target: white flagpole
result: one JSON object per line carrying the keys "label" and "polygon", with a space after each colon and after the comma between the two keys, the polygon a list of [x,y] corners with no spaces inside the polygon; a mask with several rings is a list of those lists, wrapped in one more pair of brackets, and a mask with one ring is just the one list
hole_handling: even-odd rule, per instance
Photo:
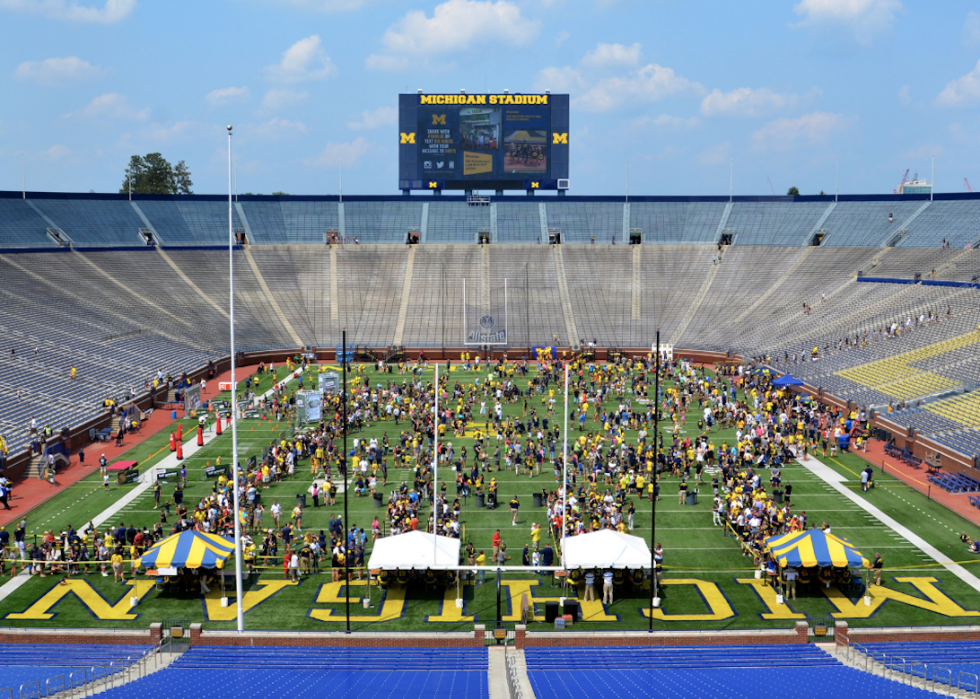
{"label": "white flagpole", "polygon": [[567,526],[567,486],[568,488],[567,469],[568,433],[569,393],[569,365],[566,361],[565,368],[564,413],[563,444],[563,467],[562,471],[563,485],[563,510],[561,520],[562,524],[561,545],[561,550],[562,566],[565,567],[565,550]]}
{"label": "white flagpole", "polygon": [[438,447],[439,425],[439,393],[438,362],[434,366],[435,372],[434,419],[434,439],[433,472],[432,512],[433,524],[433,565],[435,565],[437,553],[437,525],[438,487]]}
{"label": "white flagpole", "polygon": [[237,436],[237,397],[234,310],[234,269],[233,258],[234,244],[232,204],[232,125],[227,127],[228,135],[228,181],[229,185],[228,204],[230,309],[230,342],[232,401],[232,453],[234,521],[235,565],[235,573],[237,629],[240,633],[244,631],[243,614],[243,595],[241,575],[241,561],[242,557],[238,465]]}

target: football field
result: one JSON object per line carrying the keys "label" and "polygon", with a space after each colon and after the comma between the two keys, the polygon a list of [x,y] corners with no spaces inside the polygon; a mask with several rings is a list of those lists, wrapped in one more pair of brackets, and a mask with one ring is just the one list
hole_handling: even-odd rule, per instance
{"label": "football field", "polygon": [[[791,628],[797,620],[846,619],[851,626],[900,626],[978,623],[980,594],[970,581],[979,570],[957,537],[962,530],[977,534],[965,520],[876,467],[876,489],[862,494],[859,475],[866,463],[852,453],[828,459],[819,455],[808,463],[783,466],[783,483],[793,483],[793,511],[805,510],[811,525],[825,522],[870,559],[878,551],[884,559],[883,587],[872,589],[871,604],[866,604],[859,590],[844,592],[814,584],[785,604],[777,604],[775,592],[756,577],[752,559],[742,555],[738,541],[712,524],[710,474],[706,476],[697,506],[678,505],[678,478],[664,475],[656,511],[656,539],[665,548],[663,602],[654,613],[654,629],[714,629]],[[234,603],[224,608],[216,586],[209,595],[157,590],[154,579],[144,576],[120,585],[94,571],[61,584],[61,577],[32,577],[0,600],[5,626],[145,628],[156,620],[185,619],[216,629],[234,629]],[[353,630],[468,630],[475,623],[493,624],[497,619],[496,573],[488,568],[485,585],[468,578],[458,587],[427,589],[420,583],[383,591],[356,580],[350,585]],[[245,585],[246,629],[325,630],[344,628],[345,594],[342,582],[332,582],[329,566],[295,584],[285,581],[280,559],[250,576]],[[462,503],[463,540],[490,554],[492,534],[499,528],[513,564],[519,564],[534,522],[548,530],[545,510],[532,508],[532,494],[558,487],[547,459],[541,474],[529,477],[506,470],[490,474],[498,480],[501,506],[494,510],[478,508],[472,496]],[[70,487],[27,515],[29,537],[51,529],[57,534],[70,524],[77,529],[118,502],[137,485],[116,486],[106,493],[97,473]],[[584,603],[581,630],[647,629],[650,590],[623,590],[611,605]],[[504,571],[501,576],[501,618],[506,624],[519,621],[521,596],[529,595],[541,620],[545,603],[576,592],[563,592],[550,576]],[[189,476],[183,499],[190,509],[213,488],[204,475],[206,465],[231,462],[231,434],[227,431],[184,460]],[[241,420],[237,431],[240,461],[260,454],[289,425],[262,418]],[[287,514],[311,482],[309,461],[302,459],[294,477],[262,491],[266,527],[272,526],[268,508],[277,499]],[[103,525],[152,526],[161,518],[148,488]],[[138,460],[143,473],[170,455],[166,430],[133,448],[123,459]],[[386,510],[375,508],[373,498],[349,494],[350,524],[369,529],[375,515],[383,522]],[[314,508],[308,495],[302,530],[325,531],[330,518],[343,512],[343,493],[335,506]],[[393,446],[405,424],[383,419],[348,438],[381,438],[386,433]],[[362,365],[351,370],[349,381],[377,383],[411,380],[410,374],[378,374]],[[651,503],[633,494],[636,511],[634,534],[651,539]],[[385,497],[403,482],[412,485],[412,471],[389,460],[388,484],[377,488]],[[716,430],[708,435],[715,446],[734,443],[734,430]],[[473,454],[472,428],[462,437],[446,436],[458,452],[464,445]],[[455,473],[440,465],[439,476],[453,500]],[[450,382],[472,383],[478,375],[452,367]],[[698,435],[696,410],[682,427],[681,437]],[[506,504],[516,494],[522,503],[516,527]],[[184,438],[193,443],[197,421],[184,420]],[[524,403],[504,403],[505,416],[521,415]],[[539,395],[528,399],[542,417],[547,407]],[[840,492],[842,487],[871,507],[865,507]],[[551,419],[561,425],[561,397],[558,393],[557,413]],[[673,427],[666,419],[660,425],[668,440]],[[268,390],[273,379],[265,377],[257,392]],[[163,485],[163,500],[169,499],[174,485]],[[533,374],[515,381],[524,389]],[[585,430],[600,428],[590,417]]]}

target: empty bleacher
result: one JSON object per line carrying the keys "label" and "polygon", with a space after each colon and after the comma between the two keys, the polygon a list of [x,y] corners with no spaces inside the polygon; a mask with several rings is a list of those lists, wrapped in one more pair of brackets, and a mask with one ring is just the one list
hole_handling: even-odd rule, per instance
{"label": "empty bleacher", "polygon": [[[122,670],[125,664],[138,661],[143,655],[151,650],[149,646],[127,645],[79,644],[6,644],[0,654],[0,688],[11,688],[13,696],[48,696],[48,686],[52,693],[73,687],[82,688],[85,683]],[[37,688],[31,687],[32,683],[37,683]]]}
{"label": "empty bleacher", "polygon": [[783,693],[795,697],[821,699],[828,696],[893,697],[927,697],[928,692],[845,666],[816,646],[794,646],[594,647],[529,648],[525,650],[529,678],[537,699],[564,699],[570,696],[620,696],[668,698],[695,696],[755,697],[767,693]]}
{"label": "empty bleacher", "polygon": [[31,200],[33,204],[67,234],[75,246],[98,246],[137,245],[142,243],[138,231],[146,225],[127,200],[75,199],[41,199]]}
{"label": "empty bleacher", "polygon": [[41,247],[54,246],[53,242],[47,237],[46,232],[49,225],[26,201],[19,198],[0,199],[0,246],[13,248],[22,247]]}
{"label": "empty bleacher", "polygon": [[444,699],[489,699],[488,654],[486,649],[363,647],[316,649],[297,647],[210,647],[193,647],[165,669],[104,693],[108,699],[197,699],[233,697],[262,699],[281,691],[298,698],[395,697],[407,699],[437,697]]}
{"label": "empty bleacher", "polygon": [[980,645],[975,641],[917,641],[913,642],[897,642],[854,644],[852,648],[894,671],[901,672],[959,689],[977,691],[977,677],[980,673]]}
{"label": "empty bleacher", "polygon": [[718,230],[727,202],[718,201],[698,202],[685,201],[671,202],[655,202],[634,201],[630,203],[630,228],[641,230],[643,245],[664,244],[700,244],[711,245],[718,243]]}

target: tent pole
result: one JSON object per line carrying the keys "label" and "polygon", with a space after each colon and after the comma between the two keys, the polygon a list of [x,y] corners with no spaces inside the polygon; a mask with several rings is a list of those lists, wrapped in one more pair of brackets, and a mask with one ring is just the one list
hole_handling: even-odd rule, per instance
{"label": "tent pole", "polygon": [[437,477],[438,469],[438,440],[439,418],[439,390],[438,363],[434,363],[434,381],[435,385],[433,426],[434,436],[433,473],[432,510],[433,554],[433,564],[435,566],[438,547],[437,546],[437,507],[438,481]]}
{"label": "tent pole", "polygon": [[569,399],[569,366],[566,361],[564,375],[565,384],[564,391],[564,407],[563,448],[563,478],[562,485],[563,491],[562,514],[561,521],[562,525],[561,542],[561,557],[562,567],[565,567],[566,563],[565,547],[567,532],[567,490],[568,486],[567,469],[568,427]]}
{"label": "tent pole", "polygon": [[343,453],[341,459],[341,469],[345,484],[344,493],[344,525],[341,530],[344,537],[341,548],[345,553],[344,559],[345,581],[345,603],[346,633],[351,633],[350,616],[350,581],[349,568],[350,552],[348,544],[349,523],[348,504],[348,494],[350,482],[347,465],[347,442],[348,426],[347,405],[348,401],[347,386],[347,361],[346,328],[344,327],[342,333],[342,370],[343,378],[342,401],[342,417]]}
{"label": "tent pole", "polygon": [[656,563],[654,559],[654,552],[656,544],[656,514],[658,471],[658,457],[660,437],[659,428],[660,360],[661,353],[660,348],[660,330],[658,326],[656,333],[655,354],[655,402],[653,440],[654,454],[654,464],[652,476],[653,496],[651,512],[652,521],[651,526],[651,591],[649,625],[649,631],[653,632],[654,602],[657,595],[657,576]]}

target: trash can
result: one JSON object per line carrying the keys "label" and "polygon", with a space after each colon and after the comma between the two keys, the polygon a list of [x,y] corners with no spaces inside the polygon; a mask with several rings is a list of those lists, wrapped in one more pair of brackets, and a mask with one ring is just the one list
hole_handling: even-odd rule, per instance
{"label": "trash can", "polygon": [[688,491],[686,497],[686,505],[692,506],[697,504],[697,489],[692,491]]}
{"label": "trash can", "polygon": [[775,504],[784,504],[784,491],[780,489],[775,489],[772,494]]}
{"label": "trash can", "polygon": [[542,493],[536,491],[533,495],[533,508],[541,508],[543,505]]}
{"label": "trash can", "polygon": [[297,494],[296,496],[297,504],[306,509],[306,494],[304,493],[302,494]]}
{"label": "trash can", "polygon": [[377,492],[373,494],[374,506],[376,508],[383,508],[383,497],[381,493]]}
{"label": "trash can", "polygon": [[485,508],[485,496],[483,492],[475,494],[476,508]]}

